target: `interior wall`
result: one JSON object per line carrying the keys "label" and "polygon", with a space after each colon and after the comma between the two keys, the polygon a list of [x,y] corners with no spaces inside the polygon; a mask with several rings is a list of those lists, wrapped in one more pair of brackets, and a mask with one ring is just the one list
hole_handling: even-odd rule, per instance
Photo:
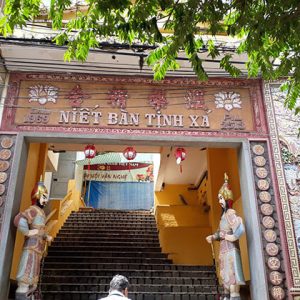
{"label": "interior wall", "polygon": [[157,192],[155,192],[155,206],[160,205],[184,205],[184,204],[181,199],[180,195],[182,195],[184,200],[186,201],[187,205],[199,205],[199,202],[197,196],[197,191],[195,190],[189,190],[190,185],[174,185],[166,184],[162,190]]}
{"label": "interior wall", "polygon": [[[208,202],[211,208],[209,214],[209,223],[211,226],[212,233],[216,232],[219,226],[222,210],[218,202],[218,193],[224,182],[224,173],[226,172],[229,178],[229,182],[233,195],[234,200],[233,209],[235,209],[238,215],[241,216],[245,225],[245,220],[242,203],[240,185],[240,179],[238,169],[238,157],[236,149],[227,149],[219,148],[217,149],[208,149],[207,153],[208,155]],[[239,241],[240,243],[241,257],[245,280],[250,280],[249,260],[247,248],[247,241],[246,234],[244,234]],[[218,261],[219,249],[219,242],[214,242],[213,245],[215,252],[217,267],[219,269]]]}
{"label": "interior wall", "polygon": [[59,159],[60,153],[54,153],[53,151],[49,151],[48,149],[48,165],[46,166],[50,165],[49,170],[49,171],[53,172],[57,170],[58,166]]}
{"label": "interior wall", "polygon": [[[36,182],[40,179],[40,175],[44,174],[45,169],[46,165],[47,153],[45,144],[33,143],[29,145],[28,156],[22,194],[21,202],[19,211],[23,211],[31,205],[31,192]],[[17,232],[14,249],[12,266],[11,271],[11,279],[15,279],[16,277],[19,261],[23,246],[24,240],[24,236],[18,230]]]}
{"label": "interior wall", "polygon": [[[218,228],[222,210],[217,198],[218,192],[224,182],[224,173],[226,172],[229,177],[229,183],[233,192],[235,202],[233,207],[244,220],[244,216],[240,188],[240,179],[238,169],[238,157],[236,149],[207,149],[208,174],[197,190],[190,190],[188,185],[165,185],[163,190],[155,193],[155,211],[159,232],[159,237],[163,252],[169,253],[169,258],[173,259],[173,263],[186,264],[194,264],[213,265],[212,249],[205,239],[207,235],[214,233]],[[240,240],[241,255],[245,280],[250,280],[249,264],[246,235],[244,234]],[[218,261],[219,243],[214,241],[213,246],[217,269],[219,268]],[[185,205],[182,201],[182,197],[186,203]]]}
{"label": "interior wall", "polygon": [[[164,253],[168,253],[168,256],[175,264],[201,265],[212,265],[213,263],[210,245],[206,242],[205,237],[209,234],[211,230],[209,226],[208,213],[204,211],[200,204],[197,190],[189,190],[190,185],[165,185],[163,191],[155,192],[155,212],[159,233],[160,244]],[[182,195],[186,204],[183,204],[179,195]]]}
{"label": "interior wall", "polygon": [[50,200],[48,206],[50,207],[50,211],[55,211],[52,218],[50,219],[49,224],[53,219],[53,222],[50,226],[49,234],[54,238],[55,238],[61,228],[73,210],[74,211],[78,211],[80,207],[83,207],[83,203],[81,200],[81,196],[80,191],[76,189],[76,184],[74,178],[73,180],[69,180],[68,185],[68,192],[66,196],[63,200],[57,199]]}

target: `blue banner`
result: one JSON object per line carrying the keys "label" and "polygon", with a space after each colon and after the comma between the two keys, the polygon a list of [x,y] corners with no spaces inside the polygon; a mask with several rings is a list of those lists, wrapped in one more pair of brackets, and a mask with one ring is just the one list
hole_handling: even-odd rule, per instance
{"label": "blue banner", "polygon": [[85,202],[87,206],[95,208],[113,209],[134,210],[149,210],[153,207],[154,199],[154,187],[153,182],[108,182],[90,181],[90,183],[87,187],[85,198]]}

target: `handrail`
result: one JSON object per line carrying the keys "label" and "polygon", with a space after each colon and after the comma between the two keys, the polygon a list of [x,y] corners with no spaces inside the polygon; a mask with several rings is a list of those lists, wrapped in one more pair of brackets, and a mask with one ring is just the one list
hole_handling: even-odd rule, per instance
{"label": "handrail", "polygon": [[54,201],[50,201],[51,205],[51,211],[47,217],[47,222],[48,222],[47,226],[49,234],[55,237],[58,232],[65,221],[71,213],[72,211],[77,210],[81,207],[83,207],[82,199],[80,199],[80,192],[75,189],[74,180],[70,180],[68,186],[68,190],[66,194],[63,199],[51,199]]}
{"label": "handrail", "polygon": [[63,216],[68,208],[70,207],[73,201],[74,200],[70,199],[72,195],[72,190],[68,191],[68,192],[64,198],[61,202],[60,209],[60,216]]}
{"label": "handrail", "polygon": [[58,223],[58,220],[50,220],[46,225],[46,231],[47,233],[51,232],[52,228]]}
{"label": "handrail", "polygon": [[57,211],[56,207],[55,209],[54,209],[48,214],[46,218],[46,222],[45,223],[47,224],[51,218]]}
{"label": "handrail", "polygon": [[61,201],[62,204],[68,200],[70,199],[68,198],[70,198],[72,194],[72,190],[69,190],[66,195]]}
{"label": "handrail", "polygon": [[81,197],[80,196],[80,201],[83,206],[83,207],[87,207],[85,202],[83,198]]}
{"label": "handrail", "polygon": [[60,216],[63,216],[67,210],[72,204],[73,200],[71,199],[67,201],[66,201],[63,203],[62,203],[60,211]]}

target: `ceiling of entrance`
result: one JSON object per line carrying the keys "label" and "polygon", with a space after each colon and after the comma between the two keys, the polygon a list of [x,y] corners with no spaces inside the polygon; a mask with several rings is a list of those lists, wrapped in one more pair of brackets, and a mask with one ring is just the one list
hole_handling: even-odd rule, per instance
{"label": "ceiling of entrance", "polygon": [[[159,172],[155,188],[156,191],[161,190],[163,184],[187,184],[193,186],[197,186],[207,169],[206,148],[185,147],[187,155],[185,160],[182,163],[182,174],[180,171],[180,167],[176,164],[176,160],[174,154],[176,147],[174,146],[150,146],[136,145],[135,148],[138,153],[160,153],[161,157]],[[55,152],[66,151],[83,151],[85,145],[79,144],[73,144],[51,143],[49,145],[49,149]],[[127,145],[95,145],[98,152],[122,152]]]}

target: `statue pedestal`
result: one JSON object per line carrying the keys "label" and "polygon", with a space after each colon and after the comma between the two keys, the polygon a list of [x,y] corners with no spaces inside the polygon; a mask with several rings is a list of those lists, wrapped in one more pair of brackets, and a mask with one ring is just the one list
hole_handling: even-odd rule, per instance
{"label": "statue pedestal", "polygon": [[25,293],[18,293],[16,292],[15,296],[15,300],[39,300],[41,299],[41,295],[39,291],[36,287],[32,287]]}

